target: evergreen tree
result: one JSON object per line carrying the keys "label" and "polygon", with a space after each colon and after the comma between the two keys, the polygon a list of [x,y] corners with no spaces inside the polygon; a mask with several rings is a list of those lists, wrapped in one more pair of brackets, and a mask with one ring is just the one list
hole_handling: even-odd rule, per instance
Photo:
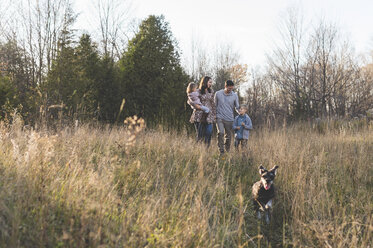
{"label": "evergreen tree", "polygon": [[3,116],[5,111],[12,112],[16,106],[26,121],[29,121],[35,118],[35,113],[39,110],[38,105],[39,96],[36,92],[37,85],[32,83],[32,74],[30,58],[26,54],[26,53],[17,43],[16,39],[10,39],[4,44],[0,44],[0,92],[0,105],[8,104],[3,107]]}
{"label": "evergreen tree", "polygon": [[16,88],[12,81],[11,81],[9,77],[2,75],[2,73],[0,70],[0,120],[4,118],[12,112],[16,108],[17,108],[20,103],[16,92]]}
{"label": "evergreen tree", "polygon": [[63,29],[59,38],[57,50],[57,55],[55,59],[52,63],[51,69],[48,72],[47,77],[41,88],[43,95],[43,104],[44,110],[42,115],[48,113],[52,106],[59,106],[63,108],[65,114],[70,114],[75,113],[81,98],[78,91],[77,87],[79,84],[79,69],[75,52],[73,37],[74,33],[70,26],[75,22],[75,17],[69,12],[65,17]]}
{"label": "evergreen tree", "polygon": [[79,74],[75,52],[73,47],[68,43],[60,42],[58,53],[55,61],[53,61],[52,68],[48,73],[47,80],[42,91],[46,93],[47,101],[46,105],[50,106],[53,105],[64,105],[67,112],[75,111],[80,97],[77,90],[78,81]]}
{"label": "evergreen tree", "polygon": [[98,94],[97,98],[99,113],[99,119],[106,121],[113,122],[117,119],[123,95],[120,90],[118,76],[119,74],[117,66],[111,57],[104,55],[104,57],[100,59],[99,64],[99,72],[97,85]]}
{"label": "evergreen tree", "polygon": [[80,115],[84,114],[84,115],[88,117],[92,117],[96,115],[96,111],[98,107],[99,101],[99,89],[98,80],[99,74],[100,60],[98,52],[96,45],[92,42],[91,37],[87,34],[83,34],[80,39],[79,44],[75,49],[77,77],[77,81],[75,85],[76,95],[78,97],[78,101],[76,103],[79,107]]}
{"label": "evergreen tree", "polygon": [[139,115],[143,117],[148,121],[159,122],[175,125],[175,120],[180,119],[180,114],[185,113],[185,86],[188,81],[188,77],[180,65],[180,56],[176,48],[177,44],[169,28],[169,24],[165,21],[164,17],[151,15],[141,23],[139,31],[130,42],[126,51],[120,61],[122,87],[126,101],[125,110],[127,115]]}

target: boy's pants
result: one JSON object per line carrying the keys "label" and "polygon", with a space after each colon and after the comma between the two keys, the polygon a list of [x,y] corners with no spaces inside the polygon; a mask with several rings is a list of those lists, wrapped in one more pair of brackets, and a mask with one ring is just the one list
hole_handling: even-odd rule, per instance
{"label": "boy's pants", "polygon": [[247,146],[248,140],[246,139],[237,139],[236,137],[235,142],[235,146],[238,150],[238,148],[241,143],[241,148],[246,148]]}
{"label": "boy's pants", "polygon": [[217,119],[217,123],[218,141],[218,146],[220,153],[224,153],[224,147],[226,151],[229,152],[233,128],[233,121],[226,121],[222,119]]}

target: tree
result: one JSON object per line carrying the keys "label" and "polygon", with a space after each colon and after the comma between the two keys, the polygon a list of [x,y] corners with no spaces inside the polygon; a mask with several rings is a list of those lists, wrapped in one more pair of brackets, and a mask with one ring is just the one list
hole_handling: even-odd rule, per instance
{"label": "tree", "polygon": [[237,91],[238,95],[241,101],[242,96],[241,91],[241,87],[243,84],[244,83],[248,81],[248,76],[249,76],[248,72],[248,68],[247,64],[235,64],[237,65],[233,65],[229,70],[230,74],[230,78],[235,84]]}
{"label": "tree", "polygon": [[100,120],[108,121],[112,123],[119,119],[121,101],[124,99],[124,94],[121,89],[118,65],[114,61],[112,57],[106,56],[104,55],[99,62],[99,66],[97,78],[97,104],[98,116]]}
{"label": "tree", "polygon": [[215,91],[224,88],[226,80],[232,80],[232,68],[237,65],[240,57],[237,51],[233,47],[233,45],[229,44],[223,44],[223,43],[216,47],[214,54],[214,62],[212,66],[213,74],[212,76],[215,80],[213,87]]}
{"label": "tree", "polygon": [[237,87],[248,80],[247,65],[239,63],[240,57],[238,52],[236,51],[231,43],[221,43],[212,49],[211,49],[202,42],[200,38],[193,35],[191,45],[191,55],[189,59],[189,67],[187,66],[189,74],[194,82],[199,82],[202,77],[207,76],[212,77],[214,81],[213,88],[216,91],[224,88],[225,82],[230,79],[234,81]]}
{"label": "tree", "polygon": [[47,114],[50,105],[57,105],[64,106],[65,113],[71,113],[76,112],[77,105],[79,100],[81,99],[77,89],[78,83],[79,74],[76,55],[70,39],[66,39],[62,38],[59,44],[59,48],[57,56],[53,63],[46,80],[42,87],[42,91],[44,94],[44,108],[43,114]]}
{"label": "tree", "polygon": [[341,42],[341,37],[338,29],[335,25],[326,23],[322,18],[316,27],[310,35],[306,37],[303,30],[302,17],[296,10],[292,9],[287,14],[282,30],[281,28],[282,41],[272,55],[268,57],[269,65],[268,73],[277,86],[280,90],[285,102],[289,105],[288,112],[288,116],[295,120],[319,117],[344,117],[348,115],[349,97],[350,88],[353,87],[353,81],[359,82],[359,70],[351,48],[348,42]]}
{"label": "tree", "polygon": [[193,34],[191,41],[191,49],[189,61],[187,62],[186,66],[188,73],[191,77],[191,81],[198,83],[202,77],[207,76],[211,76],[213,75],[213,71],[211,63],[211,56],[208,55],[213,53],[209,52],[207,47],[203,43],[200,37]]}
{"label": "tree", "polygon": [[269,127],[278,124],[282,123],[286,118],[288,113],[287,108],[288,105],[281,92],[268,72],[262,73],[258,67],[255,71],[253,68],[250,74],[249,84],[243,101],[247,103],[248,107],[248,113],[256,125],[260,125],[267,124]]}
{"label": "tree", "polygon": [[270,68],[272,68],[270,71],[271,76],[274,81],[288,97],[291,104],[290,115],[294,116],[296,119],[304,117],[305,112],[304,103],[305,96],[302,84],[301,73],[301,69],[304,32],[302,15],[298,11],[296,8],[289,8],[280,28],[280,32],[282,39],[282,41],[274,52],[273,56],[268,57]]}
{"label": "tree", "polygon": [[128,0],[97,0],[97,9],[99,13],[100,28],[101,34],[104,53],[107,56],[118,59],[122,52],[122,48],[127,42],[127,34],[122,30],[125,30],[124,25],[128,18],[130,14],[131,8],[131,2]]}
{"label": "tree", "polygon": [[369,109],[373,109],[373,64],[368,64],[360,68],[354,73],[353,84],[348,89],[346,94],[347,96],[347,109],[348,113],[352,116],[365,115]]}
{"label": "tree", "polygon": [[73,15],[71,0],[63,0],[17,1],[8,1],[8,6],[5,0],[1,3],[8,7],[8,10],[0,20],[0,28],[2,29],[4,37],[8,40],[14,39],[24,52],[30,59],[30,77],[33,85],[41,84],[50,68],[57,54],[57,49],[59,38],[67,21],[72,19],[68,17]]}
{"label": "tree", "polygon": [[16,88],[13,84],[9,77],[5,76],[3,72],[0,71],[0,119],[4,118],[13,111],[13,109],[17,108],[20,103],[18,97],[16,93]]}
{"label": "tree", "polygon": [[78,45],[75,49],[75,62],[77,74],[76,81],[74,85],[74,90],[76,90],[76,94],[78,107],[77,111],[79,111],[80,115],[84,115],[91,118],[97,114],[96,110],[97,110],[99,103],[99,82],[98,78],[100,77],[100,60],[97,47],[92,41],[90,35],[84,33],[81,37]]}
{"label": "tree", "polygon": [[4,44],[0,44],[0,63],[1,67],[0,70],[3,75],[3,81],[5,76],[13,88],[22,110],[22,115],[24,119],[29,120],[33,118],[33,113],[36,113],[37,104],[39,97],[35,90],[36,86],[32,84],[32,78],[31,80],[30,70],[31,66],[30,59],[26,54],[24,50],[20,47],[15,39],[10,39]]}
{"label": "tree", "polygon": [[139,31],[129,43],[126,51],[120,61],[122,87],[126,101],[125,112],[128,115],[139,115],[145,117],[150,122],[160,122],[174,125],[176,120],[180,118],[180,113],[185,113],[185,88],[188,81],[188,77],[180,65],[180,57],[177,48],[177,44],[173,37],[168,25],[163,16],[157,16],[151,15],[140,24]]}
{"label": "tree", "polygon": [[5,1],[1,3],[8,7],[8,11],[4,12],[0,21],[0,31],[7,42],[12,45],[7,46],[7,53],[16,56],[11,56],[11,65],[17,65],[12,73],[17,77],[12,77],[14,84],[20,92],[19,97],[23,106],[23,115],[29,120],[38,118],[40,106],[43,110],[44,114],[47,107],[48,97],[44,91],[44,86],[48,73],[56,59],[59,43],[67,26],[71,26],[76,17],[73,13],[70,0],[58,0],[22,1]]}

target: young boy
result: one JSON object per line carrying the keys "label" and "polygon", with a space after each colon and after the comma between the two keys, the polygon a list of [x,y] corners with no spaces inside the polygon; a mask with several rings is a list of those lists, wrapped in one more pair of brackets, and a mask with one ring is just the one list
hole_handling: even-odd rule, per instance
{"label": "young boy", "polygon": [[242,104],[239,109],[239,115],[235,117],[234,123],[233,124],[233,128],[235,132],[235,146],[238,150],[238,148],[241,143],[241,148],[243,148],[247,146],[247,142],[249,137],[249,132],[252,128],[252,122],[249,116],[246,114],[248,110],[248,106],[244,104]]}

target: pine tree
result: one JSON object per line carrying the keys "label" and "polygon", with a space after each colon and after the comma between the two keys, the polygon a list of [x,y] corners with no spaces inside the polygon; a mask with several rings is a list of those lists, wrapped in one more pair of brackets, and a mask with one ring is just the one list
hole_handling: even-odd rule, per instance
{"label": "pine tree", "polygon": [[43,94],[43,105],[44,109],[43,114],[46,114],[52,107],[57,105],[63,107],[64,113],[75,113],[80,99],[77,88],[79,80],[79,74],[73,39],[74,31],[71,27],[75,20],[75,18],[70,11],[66,14],[63,29],[59,38],[57,50],[57,55],[55,59],[52,63],[51,69],[49,70],[45,81],[41,86],[41,91]]}
{"label": "pine tree", "polygon": [[99,65],[100,61],[98,51],[96,45],[92,42],[91,37],[87,34],[83,34],[80,39],[79,44],[75,49],[75,61],[77,73],[77,81],[74,87],[76,91],[76,96],[78,97],[78,101],[80,114],[83,114],[87,117],[93,117],[98,107],[98,102],[99,92],[98,85],[99,69]]}
{"label": "pine tree", "polygon": [[104,55],[104,57],[100,59],[99,64],[99,72],[97,86],[98,94],[97,99],[99,111],[99,119],[104,121],[113,122],[117,119],[122,99],[124,98],[119,86],[118,71],[117,65],[110,56]]}
{"label": "pine tree", "polygon": [[140,115],[150,121],[170,124],[178,118],[180,118],[180,114],[185,112],[185,86],[188,80],[188,77],[183,70],[180,64],[180,56],[177,50],[177,44],[170,30],[169,25],[165,20],[163,16],[157,16],[151,15],[141,23],[139,31],[130,42],[126,51],[120,61],[121,75],[121,80],[126,103],[125,107],[127,115]]}
{"label": "pine tree", "polygon": [[10,78],[6,76],[0,71],[0,120],[4,118],[14,111],[15,107],[16,109],[20,103],[18,97],[15,85],[13,83],[10,79]]}
{"label": "pine tree", "polygon": [[15,107],[21,114],[25,121],[30,121],[34,118],[35,113],[40,109],[38,104],[39,96],[36,92],[37,85],[32,83],[32,74],[30,58],[26,54],[26,53],[17,43],[16,39],[10,39],[4,44],[0,44],[0,106],[6,103],[6,107],[3,107],[3,115],[7,111],[13,112]]}
{"label": "pine tree", "polygon": [[55,61],[53,61],[51,70],[48,73],[47,79],[43,87],[43,92],[45,92],[47,97],[47,105],[62,105],[66,106],[65,108],[68,112],[75,111],[79,97],[77,94],[77,90],[78,80],[79,75],[76,56],[75,53],[74,48],[71,44],[63,41],[59,43],[59,49]]}

